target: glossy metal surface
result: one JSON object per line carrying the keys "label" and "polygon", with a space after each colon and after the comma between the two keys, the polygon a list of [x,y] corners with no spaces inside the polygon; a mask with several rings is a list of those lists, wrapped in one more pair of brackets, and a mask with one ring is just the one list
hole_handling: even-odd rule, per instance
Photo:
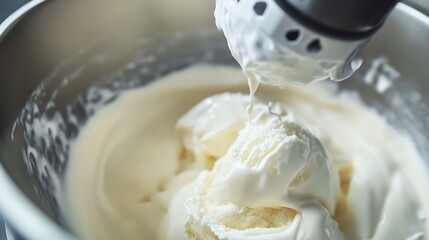
{"label": "glossy metal surface", "polygon": [[[134,44],[145,36],[163,35],[168,38],[168,33],[180,31],[192,31],[203,28],[214,28],[213,10],[214,1],[202,1],[184,0],[180,5],[173,8],[170,1],[145,0],[67,1],[51,1],[45,2],[36,0],[27,5],[0,27],[0,186],[0,211],[11,225],[29,239],[69,239],[73,238],[58,211],[58,206],[53,206],[45,193],[38,188],[39,178],[30,174],[22,158],[23,139],[10,140],[10,135],[14,122],[32,93],[41,82],[54,75],[58,78],[67,78],[96,55],[108,53],[108,60],[98,65],[87,65],[85,74],[75,75],[75,81],[61,98],[61,103],[66,104],[74,99],[79,92],[103,77],[132,62],[139,48],[155,48],[157,45],[142,45]],[[412,135],[422,154],[427,160],[429,155],[429,124],[428,120],[429,92],[429,69],[426,64],[429,59],[429,21],[427,17],[402,4],[396,8],[384,27],[372,40],[364,50],[365,65],[353,78],[341,84],[342,88],[357,89],[367,103],[385,115],[391,123],[401,131]],[[382,95],[374,90],[375,85],[365,84],[360,81],[371,66],[372,60],[385,56],[390,65],[397,69],[401,74],[393,88]],[[191,47],[197,51],[203,52],[206,44],[204,39],[185,33],[184,49]],[[398,94],[411,97],[414,90],[420,91],[420,97],[417,103],[410,98],[401,98],[402,103],[408,104],[406,109],[399,108],[391,99]],[[225,55],[225,62],[230,62],[223,36],[219,33],[212,39],[221,45],[219,53]],[[172,53],[164,53],[167,60],[172,61],[189,56],[180,51]],[[166,41],[159,41],[161,46]],[[409,126],[410,121],[416,124]]]}

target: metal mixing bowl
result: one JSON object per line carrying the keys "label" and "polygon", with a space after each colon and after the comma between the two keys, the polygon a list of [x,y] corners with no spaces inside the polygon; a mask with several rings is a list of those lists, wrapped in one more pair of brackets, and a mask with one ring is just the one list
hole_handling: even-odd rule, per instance
{"label": "metal mixing bowl", "polygon": [[[12,228],[28,239],[73,239],[73,235],[61,213],[61,201],[55,198],[66,168],[69,144],[78,134],[79,128],[94,112],[95,108],[113,101],[122,91],[141,86],[175,70],[184,68],[194,63],[235,64],[227,49],[223,36],[214,29],[213,17],[214,1],[196,1],[186,0],[178,2],[152,0],[48,1],[34,0],[19,10],[0,26],[0,212]],[[363,52],[365,64],[353,78],[339,84],[340,89],[353,90],[369,105],[381,113],[396,128],[412,137],[424,159],[429,159],[429,66],[429,18],[405,4],[400,4],[395,9],[380,32],[375,36]],[[60,124],[47,126],[51,119],[61,119]]]}

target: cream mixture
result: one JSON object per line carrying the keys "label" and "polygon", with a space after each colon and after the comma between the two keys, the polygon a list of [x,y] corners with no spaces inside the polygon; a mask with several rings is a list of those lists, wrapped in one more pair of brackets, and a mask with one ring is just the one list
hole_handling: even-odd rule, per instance
{"label": "cream mixture", "polygon": [[428,225],[426,218],[429,211],[428,174],[423,162],[411,141],[387,124],[382,117],[350,96],[339,96],[328,83],[316,83],[304,88],[281,89],[262,85],[254,98],[250,120],[247,108],[250,102],[246,81],[240,69],[222,66],[195,66],[170,75],[143,88],[128,91],[93,116],[82,130],[72,148],[66,177],[68,214],[71,226],[85,239],[347,239],[428,239]]}

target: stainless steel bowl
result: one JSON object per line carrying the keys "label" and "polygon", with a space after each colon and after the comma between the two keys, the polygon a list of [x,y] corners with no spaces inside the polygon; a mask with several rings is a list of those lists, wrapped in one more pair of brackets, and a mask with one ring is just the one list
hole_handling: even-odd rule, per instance
{"label": "stainless steel bowl", "polygon": [[[61,201],[55,198],[67,165],[68,142],[77,136],[80,124],[84,124],[94,111],[82,110],[83,105],[102,105],[114,100],[120,92],[130,88],[143,86],[163,75],[199,62],[218,64],[235,64],[227,49],[223,36],[214,29],[213,16],[214,1],[198,1],[186,0],[177,2],[152,0],[51,1],[34,0],[18,11],[0,26],[0,212],[12,228],[28,239],[74,239],[61,211]],[[405,4],[400,4],[395,9],[383,28],[372,40],[363,52],[365,64],[353,78],[339,84],[340,89],[353,89],[369,105],[381,113],[400,131],[411,135],[424,159],[429,159],[429,70],[427,64],[429,57],[429,18]],[[47,132],[46,136],[31,127],[42,118],[52,118],[61,116],[63,123],[55,127],[64,133],[61,137]],[[87,95],[93,86],[115,93],[108,97]],[[386,76],[395,80],[389,85],[382,81]],[[76,117],[73,122],[68,118],[72,115]]]}

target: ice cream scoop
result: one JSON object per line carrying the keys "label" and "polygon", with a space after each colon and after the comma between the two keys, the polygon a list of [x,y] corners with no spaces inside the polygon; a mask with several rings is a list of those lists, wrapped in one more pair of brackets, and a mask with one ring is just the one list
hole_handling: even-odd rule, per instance
{"label": "ice cream scoop", "polygon": [[255,208],[259,207],[274,206],[292,196],[309,197],[314,198],[321,202],[333,213],[338,195],[338,178],[320,142],[309,132],[292,121],[283,120],[267,111],[260,114],[253,122],[249,123],[240,133],[237,139],[228,152],[216,165],[213,171],[214,178],[209,197],[219,203],[227,201]]}
{"label": "ice cream scoop", "polygon": [[248,122],[228,151],[225,156],[217,161],[212,171],[202,174],[197,181],[195,196],[190,198],[185,204],[190,218],[186,226],[188,237],[192,239],[332,239],[341,239],[342,235],[336,222],[330,216],[335,210],[336,203],[339,193],[339,185],[337,173],[333,171],[332,166],[320,142],[309,132],[291,121],[283,120],[278,116],[267,110],[259,114],[252,122]]}

